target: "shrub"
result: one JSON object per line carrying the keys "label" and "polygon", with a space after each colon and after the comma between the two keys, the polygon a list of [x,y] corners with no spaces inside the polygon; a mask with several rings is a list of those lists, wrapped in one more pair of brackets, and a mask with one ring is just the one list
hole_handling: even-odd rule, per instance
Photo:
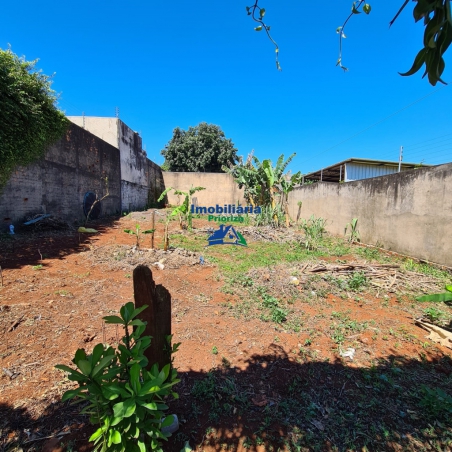
{"label": "shrub", "polygon": [[[164,411],[169,408],[163,403],[163,399],[171,394],[175,398],[179,397],[171,388],[178,382],[177,373],[169,364],[159,371],[157,363],[147,370],[148,360],[143,354],[152,341],[150,336],[142,336],[145,329],[145,323],[135,317],[148,306],[136,309],[131,301],[120,308],[120,316],[110,316],[104,317],[105,322],[111,324],[119,324],[123,326],[125,334],[116,351],[113,347],[99,344],[94,347],[92,354],[88,355],[83,349],[78,349],[72,362],[76,365],[77,370],[61,364],[55,367],[68,373],[69,380],[78,381],[79,387],[64,393],[62,400],[64,401],[78,397],[87,402],[81,413],[90,415],[90,422],[100,426],[89,439],[95,443],[94,451],[133,452],[162,451],[160,440],[166,440],[170,434],[162,432],[162,427],[172,425],[173,416],[164,417]],[[179,344],[174,344],[172,352],[176,351]],[[129,327],[133,327],[134,331],[130,334]],[[171,337],[167,337],[170,346]]]}

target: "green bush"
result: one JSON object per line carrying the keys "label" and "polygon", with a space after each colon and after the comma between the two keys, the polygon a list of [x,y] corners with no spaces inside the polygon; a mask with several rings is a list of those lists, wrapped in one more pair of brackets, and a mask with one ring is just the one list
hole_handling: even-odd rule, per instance
{"label": "green bush", "polygon": [[[134,303],[130,302],[120,308],[120,316],[108,316],[103,318],[107,324],[119,324],[123,326],[125,334],[116,351],[113,347],[99,344],[94,347],[92,354],[88,355],[83,349],[78,349],[72,362],[76,365],[77,370],[61,364],[55,367],[68,373],[68,379],[79,383],[78,389],[66,391],[62,398],[63,402],[77,397],[87,402],[81,413],[90,415],[90,422],[100,426],[89,439],[95,443],[94,451],[131,452],[162,451],[160,440],[166,440],[170,434],[162,432],[162,428],[173,424],[173,416],[163,416],[168,407],[163,401],[169,394],[178,399],[178,394],[172,391],[172,387],[179,382],[176,371],[168,364],[159,371],[157,363],[147,370],[148,361],[143,352],[150,346],[151,336],[142,336],[145,329],[145,323],[135,317],[148,306],[135,309]],[[179,344],[175,344],[171,352],[176,352]],[[171,348],[170,335],[167,342]],[[133,333],[128,332],[130,327],[134,329]]]}
{"label": "green bush", "polygon": [[322,218],[316,218],[313,214],[308,220],[304,219],[301,221],[300,227],[303,231],[305,235],[305,248],[313,250],[317,248],[322,241],[323,237],[326,232],[325,226],[326,220]]}

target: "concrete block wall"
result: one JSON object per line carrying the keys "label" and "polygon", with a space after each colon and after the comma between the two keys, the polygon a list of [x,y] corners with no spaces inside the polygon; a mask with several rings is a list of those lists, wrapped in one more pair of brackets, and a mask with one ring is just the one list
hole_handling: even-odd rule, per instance
{"label": "concrete block wall", "polygon": [[343,236],[345,227],[353,218],[358,218],[358,229],[363,243],[378,244],[388,250],[452,267],[452,163],[435,167],[418,169],[385,176],[340,184],[324,182],[301,186],[289,194],[289,210],[292,218],[296,218],[298,210],[298,201],[302,201],[301,218],[308,218],[313,215],[327,219],[326,229],[333,234]]}
{"label": "concrete block wall", "polygon": [[107,214],[120,213],[120,167],[119,150],[75,124],[71,124],[65,136],[48,149],[43,159],[25,168],[18,168],[12,176],[0,194],[0,223],[21,222],[27,216],[38,213],[50,213],[63,218],[70,222],[83,221],[84,217],[83,208],[83,199],[86,192],[91,191],[96,192],[100,198],[106,193],[106,187],[103,179],[107,176],[110,196],[102,202],[102,213]]}

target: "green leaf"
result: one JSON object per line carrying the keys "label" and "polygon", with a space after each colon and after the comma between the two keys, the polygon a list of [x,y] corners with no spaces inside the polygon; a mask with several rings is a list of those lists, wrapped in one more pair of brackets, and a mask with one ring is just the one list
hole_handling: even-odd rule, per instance
{"label": "green leaf", "polygon": [[123,319],[117,316],[106,316],[102,319],[105,320],[105,323],[110,324],[124,324],[124,323]]}
{"label": "green leaf", "polygon": [[124,401],[125,402],[120,402],[113,406],[113,408],[114,416],[120,418],[129,417],[135,412],[136,406],[135,399],[131,398]]}
{"label": "green leaf", "polygon": [[111,442],[114,444],[120,444],[121,442],[121,435],[119,431],[115,430],[110,430],[110,432]]}
{"label": "green leaf", "polygon": [[133,235],[135,234],[135,231],[133,231],[129,229],[124,229],[123,232]]}
{"label": "green leaf", "polygon": [[363,7],[363,9],[364,13],[369,14],[371,11],[371,6],[369,4],[365,4]]}
{"label": "green leaf", "polygon": [[97,364],[102,355],[104,351],[104,347],[103,344],[97,344],[94,348],[92,354],[92,363],[93,365]]}
{"label": "green leaf", "polygon": [[141,313],[143,311],[148,307],[148,305],[144,305],[139,308],[134,309],[131,315],[130,320],[131,320]]}
{"label": "green leaf", "polygon": [[402,76],[409,76],[415,74],[422,66],[425,62],[427,49],[423,47],[418,53],[410,70],[405,73],[398,73]]}
{"label": "green leaf", "polygon": [[100,427],[90,436],[89,441],[91,442],[99,438],[104,433],[105,429],[105,427]]}
{"label": "green leaf", "polygon": [[139,364],[135,364],[131,366],[130,371],[130,383],[133,390],[135,394],[138,394],[141,388],[140,379],[140,372],[141,368]]}
{"label": "green leaf", "polygon": [[147,409],[151,411],[158,411],[158,407],[156,403],[152,402],[146,403],[142,403],[138,402],[140,405]]}
{"label": "green leaf", "polygon": [[417,297],[416,300],[420,302],[441,302],[452,301],[452,293],[450,292],[446,292],[448,293],[436,294],[428,295]]}
{"label": "green leaf", "polygon": [[355,8],[357,7],[355,6],[356,2],[355,1],[352,5],[352,13],[355,14],[360,14],[361,12]]}
{"label": "green leaf", "polygon": [[262,18],[264,17],[266,12],[265,8],[261,8],[260,11],[260,17]]}
{"label": "green leaf", "polygon": [[137,443],[138,446],[140,450],[140,452],[146,452],[146,448],[145,443],[139,440]]}
{"label": "green leaf", "polygon": [[62,401],[64,402],[65,401],[73,398],[80,394],[80,392],[84,390],[86,388],[84,387],[80,387],[78,388],[73,390],[69,390],[64,393],[62,397]]}
{"label": "green leaf", "polygon": [[150,234],[156,231],[154,230],[156,229],[152,229],[148,230],[142,231],[143,234]]}
{"label": "green leaf", "polygon": [[78,229],[79,234],[80,233],[97,233],[98,231],[98,230],[90,228],[80,227]]}
{"label": "green leaf", "polygon": [[259,32],[262,31],[262,26],[257,26],[259,27],[255,27],[254,30]]}
{"label": "green leaf", "polygon": [[170,416],[165,417],[161,425],[161,427],[167,427],[171,425],[174,421],[174,416],[172,415],[168,415]]}
{"label": "green leaf", "polygon": [[93,371],[91,376],[94,377],[103,369],[109,365],[111,361],[116,357],[111,355],[105,357],[100,360],[99,364],[94,367]]}
{"label": "green leaf", "polygon": [[186,441],[183,448],[182,448],[180,452],[192,452],[192,449],[189,443],[189,441]]}
{"label": "green leaf", "polygon": [[81,371],[84,375],[89,376],[91,372],[92,368],[92,367],[89,361],[83,359],[78,361],[77,366]]}
{"label": "green leaf", "polygon": [[452,292],[452,285],[446,285],[445,288],[447,291]]}
{"label": "green leaf", "polygon": [[80,360],[86,360],[87,356],[86,357],[86,353],[84,349],[78,349],[75,354],[73,361],[76,365]]}

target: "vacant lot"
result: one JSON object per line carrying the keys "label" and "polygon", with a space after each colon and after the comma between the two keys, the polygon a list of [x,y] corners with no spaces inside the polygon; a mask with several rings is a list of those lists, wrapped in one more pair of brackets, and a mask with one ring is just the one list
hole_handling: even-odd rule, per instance
{"label": "vacant lot", "polygon": [[194,231],[180,230],[177,222],[170,222],[170,252],[163,252],[164,211],[160,212],[155,239],[156,250],[150,250],[150,235],[143,236],[141,247],[136,249],[134,236],[122,232],[139,224],[142,231],[151,227],[150,211],[92,225],[101,233],[82,237],[75,231],[44,231],[37,228],[0,241],[0,261],[3,279],[0,295],[0,451],[90,450],[86,440],[92,430],[86,418],[78,414],[78,406],[60,402],[62,393],[74,385],[54,365],[69,364],[78,347],[91,351],[97,342],[116,344],[120,334],[114,325],[105,325],[101,317],[117,313],[122,304],[133,300],[132,273],[136,264],[150,265],[155,281],[171,291],[174,341],[182,344],[174,359],[182,382],[176,387],[181,399],[170,403],[171,411],[179,416],[180,428],[164,450],[179,451],[187,440],[194,450],[252,451],[443,450],[452,449],[452,350],[427,338],[428,333],[414,323],[420,317],[440,326],[451,326],[452,308],[444,303],[419,303],[414,300],[420,294],[441,292],[452,277],[446,270],[329,236],[307,247],[304,235],[295,228],[278,230],[238,225],[249,246],[207,246],[208,228],[217,226],[202,219],[194,219]]}

